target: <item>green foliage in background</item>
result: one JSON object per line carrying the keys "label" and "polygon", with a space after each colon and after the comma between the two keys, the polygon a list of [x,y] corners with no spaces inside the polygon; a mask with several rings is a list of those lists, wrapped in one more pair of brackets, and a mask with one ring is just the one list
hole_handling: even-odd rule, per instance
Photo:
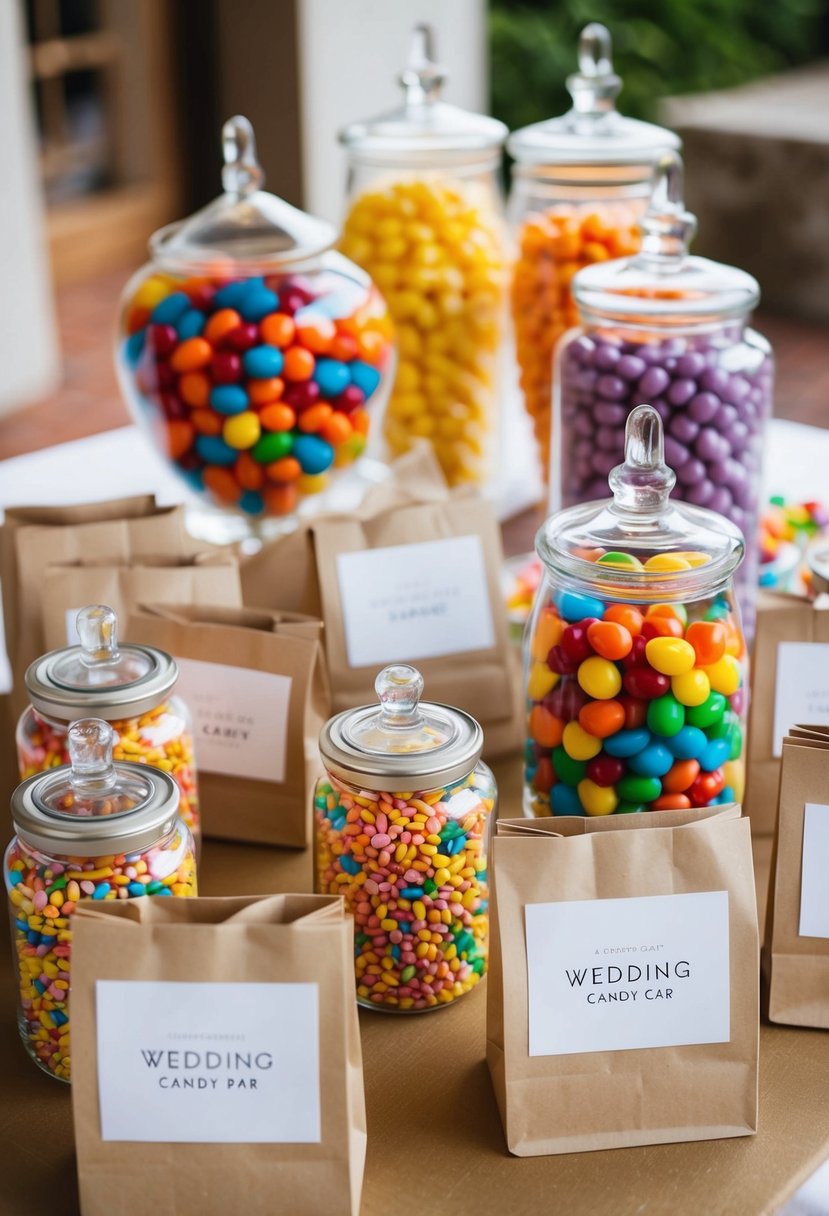
{"label": "green foliage in background", "polygon": [[604,23],[612,34],[615,69],[625,82],[619,104],[624,113],[634,117],[656,120],[658,100],[665,96],[729,87],[817,58],[826,51],[825,0],[552,0],[490,0],[490,33],[492,112],[512,129],[564,112],[571,105],[564,79],[577,68],[577,39],[582,28],[592,20]]}

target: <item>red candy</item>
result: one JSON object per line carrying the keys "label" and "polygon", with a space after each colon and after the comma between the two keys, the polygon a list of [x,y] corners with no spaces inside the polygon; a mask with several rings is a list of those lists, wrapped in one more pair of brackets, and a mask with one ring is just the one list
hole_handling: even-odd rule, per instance
{"label": "red candy", "polygon": [[599,786],[613,786],[625,774],[626,768],[623,760],[602,754],[589,761],[586,768],[586,774],[589,779]]}
{"label": "red candy", "polygon": [[626,672],[623,678],[623,685],[626,692],[632,697],[650,700],[663,695],[670,689],[670,678],[649,667],[634,667]]}
{"label": "red candy", "polygon": [[587,618],[575,624],[569,625],[563,632],[560,644],[561,648],[568,660],[577,665],[593,654],[593,648],[588,638],[588,631],[590,627],[598,623],[594,618]]}
{"label": "red candy", "polygon": [[617,698],[617,702],[621,705],[624,711],[624,729],[628,730],[635,729],[644,725],[647,715],[647,705],[646,701],[624,694]]}
{"label": "red candy", "polygon": [[725,779],[722,769],[717,769],[712,772],[700,774],[687,791],[693,805],[698,806],[705,806],[725,788]]}

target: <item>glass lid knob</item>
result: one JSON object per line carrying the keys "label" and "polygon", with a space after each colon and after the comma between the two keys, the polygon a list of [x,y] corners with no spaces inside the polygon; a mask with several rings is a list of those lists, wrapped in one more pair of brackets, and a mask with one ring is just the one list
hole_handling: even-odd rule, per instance
{"label": "glass lid knob", "polygon": [[101,719],[89,718],[76,721],[70,727],[68,733],[68,749],[71,767],[71,784],[76,794],[83,796],[96,795],[111,789],[116,784],[117,776],[112,757],[114,735],[111,726]]}
{"label": "glass lid knob", "polygon": [[675,473],[664,462],[664,437],[661,417],[651,405],[643,404],[634,408],[628,417],[625,430],[625,462],[613,468],[608,479],[614,498],[609,510],[621,515],[634,515],[641,518],[654,516],[663,510],[676,481]]}
{"label": "glass lid knob", "polygon": [[681,268],[697,229],[696,217],[684,207],[684,173],[682,160],[678,153],[670,151],[663,154],[655,164],[651,199],[647,210],[639,223],[642,241],[640,258],[642,262],[657,263],[662,271]]}
{"label": "glass lid knob", "polygon": [[574,110],[579,114],[597,116],[615,110],[615,100],[621,90],[622,82],[613,70],[611,37],[608,29],[602,24],[594,22],[587,25],[581,32],[578,49],[579,72],[568,77],[566,84],[572,98]]}
{"label": "glass lid knob", "polygon": [[375,690],[381,705],[380,722],[383,727],[394,728],[405,728],[418,727],[423,723],[419,708],[419,703],[424,687],[424,681],[420,672],[412,666],[405,664],[396,664],[385,667],[378,675],[375,682]]}
{"label": "glass lid knob", "polygon": [[435,40],[433,28],[426,23],[415,25],[412,34],[408,62],[399,77],[399,82],[404,89],[406,105],[418,105],[436,100],[446,79],[445,68],[435,59]]}
{"label": "glass lid knob", "polygon": [[85,667],[96,667],[103,664],[111,664],[117,662],[120,657],[117,642],[117,618],[114,610],[105,605],[90,605],[81,609],[76,616],[76,626],[81,645],[80,658]]}
{"label": "glass lid knob", "polygon": [[264,172],[257,158],[255,137],[252,125],[246,117],[237,114],[225,122],[222,128],[222,143],[224,162],[222,173],[222,186],[228,194],[234,195],[240,200],[262,188],[265,178]]}

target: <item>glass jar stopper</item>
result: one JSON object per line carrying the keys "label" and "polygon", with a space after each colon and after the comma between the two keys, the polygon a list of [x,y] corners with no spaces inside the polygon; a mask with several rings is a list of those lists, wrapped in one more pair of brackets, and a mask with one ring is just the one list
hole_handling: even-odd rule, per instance
{"label": "glass jar stopper", "polygon": [[246,117],[237,114],[225,122],[222,128],[222,145],[224,164],[222,171],[222,184],[225,191],[240,200],[262,188],[265,180],[264,172],[257,158],[255,137],[252,125]]}
{"label": "glass jar stopper", "polygon": [[625,461],[611,470],[608,480],[614,498],[609,508],[616,515],[649,518],[663,511],[676,481],[675,473],[666,465],[664,457],[664,436],[661,416],[652,405],[642,404],[635,407],[628,416],[625,429]]}
{"label": "glass jar stopper", "polygon": [[642,238],[640,262],[654,264],[663,272],[681,269],[688,254],[690,244],[697,232],[697,219],[684,205],[684,172],[682,159],[677,152],[669,151],[661,155],[654,168],[653,189],[649,207],[638,223]]}
{"label": "glass jar stopper", "polygon": [[112,756],[114,735],[111,726],[101,719],[87,718],[74,722],[68,730],[67,744],[71,768],[71,784],[77,796],[86,797],[98,795],[113,788],[118,778]]}
{"label": "glass jar stopper", "polygon": [[445,68],[435,58],[435,41],[433,28],[425,22],[415,26],[412,32],[408,62],[398,78],[399,83],[404,88],[406,106],[415,106],[436,101],[446,80]]}
{"label": "glass jar stopper", "polygon": [[573,101],[574,116],[583,116],[595,119],[615,110],[615,100],[622,88],[622,81],[613,69],[611,36],[609,31],[602,23],[592,22],[582,30],[579,40],[578,53],[579,72],[569,75],[566,84]]}
{"label": "glass jar stopper", "polygon": [[375,688],[381,707],[379,718],[380,723],[384,728],[395,729],[407,729],[421,727],[423,720],[418,706],[424,687],[424,681],[420,672],[412,666],[405,664],[396,664],[385,667],[378,675],[375,681]]}
{"label": "glass jar stopper", "polygon": [[84,606],[77,614],[75,623],[81,646],[80,658],[85,667],[90,667],[118,662],[120,658],[117,642],[117,618],[114,610],[104,604]]}

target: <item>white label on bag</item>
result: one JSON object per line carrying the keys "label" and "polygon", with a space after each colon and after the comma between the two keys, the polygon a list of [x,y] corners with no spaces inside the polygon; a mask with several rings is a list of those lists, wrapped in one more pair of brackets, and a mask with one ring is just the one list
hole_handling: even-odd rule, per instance
{"label": "white label on bag", "polygon": [[199,769],[206,772],[277,782],[284,781],[288,718],[292,681],[290,677],[206,661],[177,658],[179,676],[176,688],[193,713],[196,759]]}
{"label": "white label on bag", "polygon": [[716,892],[534,904],[525,906],[529,992],[529,1056],[554,1055],[724,1042],[730,1040],[730,990],[728,892]]}
{"label": "white label on bag", "polygon": [[778,646],[777,658],[773,745],[773,757],[781,757],[783,740],[791,727],[797,724],[829,725],[829,643],[780,642]]}
{"label": "white label on bag", "polygon": [[337,555],[337,569],[349,666],[357,667],[435,657],[492,648],[495,636],[481,540],[476,534],[439,540],[347,553]]}
{"label": "white label on bag", "polygon": [[102,1140],[154,1142],[317,1143],[321,1140],[318,985],[311,983],[201,983],[98,980],[96,984],[98,1082]]}
{"label": "white label on bag", "polygon": [[829,805],[806,803],[804,818],[799,935],[805,937],[829,938],[829,863]]}

